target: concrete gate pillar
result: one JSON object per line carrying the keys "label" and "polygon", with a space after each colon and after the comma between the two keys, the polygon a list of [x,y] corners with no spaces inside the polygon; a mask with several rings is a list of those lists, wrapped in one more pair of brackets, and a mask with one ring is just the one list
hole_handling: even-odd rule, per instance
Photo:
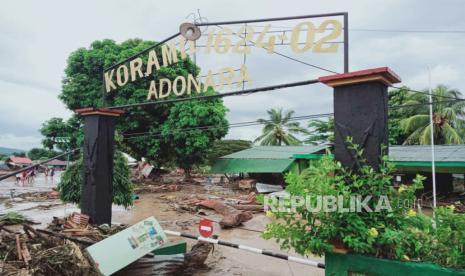
{"label": "concrete gate pillar", "polygon": [[[357,169],[359,165],[359,161],[353,151],[348,146],[346,142],[347,137],[353,137],[353,143],[361,146],[364,150],[364,157],[371,166],[378,171],[380,160],[382,153],[381,145],[388,146],[388,97],[387,90],[390,85],[400,82],[400,78],[387,67],[377,68],[322,77],[319,78],[319,81],[334,88],[334,122],[335,140],[334,149],[335,159],[339,161],[346,167],[352,169]],[[384,154],[388,154],[387,147]]]}
{"label": "concrete gate pillar", "polygon": [[90,222],[94,224],[101,224],[106,223],[111,224],[112,202],[113,172],[113,160],[114,142],[115,120],[124,112],[121,110],[114,110],[102,108],[83,108],[75,111],[84,117],[84,135],[83,162],[83,180],[80,205],[82,213],[90,216]]}

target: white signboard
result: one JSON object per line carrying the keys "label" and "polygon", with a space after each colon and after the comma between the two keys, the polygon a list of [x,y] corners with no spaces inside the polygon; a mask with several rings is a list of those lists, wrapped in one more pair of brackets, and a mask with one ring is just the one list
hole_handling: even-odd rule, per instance
{"label": "white signboard", "polygon": [[126,229],[99,242],[91,246],[86,249],[92,258],[99,271],[104,275],[110,275],[116,272],[135,261],[167,242],[167,238],[160,225],[154,217],[150,217]]}

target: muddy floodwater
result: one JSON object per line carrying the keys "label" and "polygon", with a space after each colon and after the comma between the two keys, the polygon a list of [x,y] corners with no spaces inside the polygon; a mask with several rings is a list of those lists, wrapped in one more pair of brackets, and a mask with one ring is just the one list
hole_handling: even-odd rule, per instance
{"label": "muddy floodwater", "polygon": [[26,180],[24,183],[20,181],[16,181],[15,177],[11,177],[0,182],[0,197],[6,197],[15,196],[22,193],[33,192],[43,192],[50,191],[56,186],[60,179],[62,172],[57,170],[53,178],[49,176],[47,177],[42,173],[40,173],[34,177],[34,181],[29,184]]}
{"label": "muddy floodwater", "polygon": [[[201,218],[194,213],[180,211],[175,208],[176,204],[182,203],[183,198],[197,194],[208,195],[217,195],[221,193],[221,197],[228,197],[228,191],[221,188],[209,187],[194,185],[180,185],[180,191],[159,193],[142,193],[131,208],[125,209],[119,206],[113,206],[113,223],[133,224],[150,216],[154,216],[160,223],[164,229],[189,233],[198,234],[198,223]],[[195,275],[283,275],[324,275],[324,270],[283,260],[223,246],[215,245],[214,251],[207,259],[206,268],[196,271]],[[18,211],[42,224],[37,227],[43,227],[51,221],[53,216],[63,217],[79,210],[75,204],[65,204],[57,199],[48,199],[37,201],[31,198],[16,202],[11,199],[0,201],[0,213],[12,211]],[[220,239],[253,247],[275,251],[280,251],[277,243],[273,240],[264,240],[260,236],[269,220],[263,213],[256,213],[252,220],[245,222],[241,228],[221,229],[218,223],[214,223],[214,234],[218,235]],[[212,210],[203,210],[203,216],[218,221],[222,218]],[[44,189],[44,182],[41,187],[41,191],[51,190],[53,184]],[[197,241],[187,240],[189,249]],[[299,256],[294,251],[283,252],[294,256]],[[184,239],[178,237],[168,237],[172,241]],[[323,258],[311,257],[311,259],[324,262]],[[6,187],[1,191],[7,191]]]}

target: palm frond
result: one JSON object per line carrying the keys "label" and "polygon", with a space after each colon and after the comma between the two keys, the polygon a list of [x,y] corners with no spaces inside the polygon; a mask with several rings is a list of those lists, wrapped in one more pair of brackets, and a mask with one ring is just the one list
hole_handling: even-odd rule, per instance
{"label": "palm frond", "polygon": [[452,126],[447,123],[445,123],[442,128],[443,136],[445,140],[446,144],[462,144],[463,142],[463,140],[457,131]]}
{"label": "palm frond", "polygon": [[400,121],[400,126],[403,130],[404,132],[409,133],[413,132],[416,130],[429,124],[429,117],[428,115],[418,114],[420,115],[415,115]]}

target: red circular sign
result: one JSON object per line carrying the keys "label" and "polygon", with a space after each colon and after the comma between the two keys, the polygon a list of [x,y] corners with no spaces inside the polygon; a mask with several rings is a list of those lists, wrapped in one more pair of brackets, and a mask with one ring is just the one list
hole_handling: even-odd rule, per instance
{"label": "red circular sign", "polygon": [[212,235],[213,231],[213,225],[212,221],[211,221],[207,219],[202,219],[199,223],[199,233],[204,237],[209,237]]}

